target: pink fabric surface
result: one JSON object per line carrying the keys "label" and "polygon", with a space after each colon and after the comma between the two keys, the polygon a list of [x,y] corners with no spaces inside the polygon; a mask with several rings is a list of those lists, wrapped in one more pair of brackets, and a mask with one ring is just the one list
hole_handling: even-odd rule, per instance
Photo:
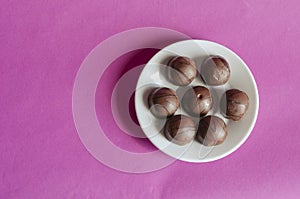
{"label": "pink fabric surface", "polygon": [[[300,2],[295,0],[263,0],[199,1],[195,0],[185,1],[148,1],[144,0],[134,1],[63,0],[41,1],[2,1],[0,9],[0,111],[0,198],[6,199],[23,198],[171,198],[299,198],[300,170],[300,125],[299,121],[300,109],[299,97],[300,31]],[[248,65],[256,79],[260,96],[260,108],[257,123],[248,140],[235,152],[226,158],[210,163],[194,164],[178,161],[161,170],[145,174],[134,174],[124,173],[108,168],[93,158],[82,144],[77,134],[72,115],[72,90],[75,77],[82,61],[95,46],[105,39],[116,33],[133,28],[151,26],[170,28],[185,33],[193,38],[211,40],[227,46],[239,54]],[[103,125],[112,132],[108,137],[116,144],[127,150],[138,152],[156,150],[147,140],[122,135],[109,115]],[[100,81],[106,98],[111,94],[112,83],[126,71],[126,65],[132,53],[113,63]],[[146,52],[145,59],[149,59],[155,52]],[[101,115],[102,108],[97,107],[97,113]],[[111,81],[109,73],[113,74]],[[132,64],[141,64],[137,61]]]}

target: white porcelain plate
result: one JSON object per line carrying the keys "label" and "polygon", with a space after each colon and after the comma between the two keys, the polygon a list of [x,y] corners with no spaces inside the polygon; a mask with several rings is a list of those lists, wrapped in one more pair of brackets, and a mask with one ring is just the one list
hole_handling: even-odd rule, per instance
{"label": "white porcelain plate", "polygon": [[[137,117],[141,127],[145,134],[154,145],[163,152],[179,160],[190,162],[207,162],[216,160],[225,157],[240,147],[248,137],[252,130],[255,124],[258,112],[259,102],[259,98],[255,80],[250,70],[241,58],[229,49],[219,44],[213,42],[202,40],[185,40],[170,45],[159,51],[145,66],[141,73],[136,87],[135,98],[135,105]],[[147,101],[148,96],[151,90],[156,87],[167,87],[175,90],[180,98],[181,98],[187,87],[180,87],[173,84],[166,78],[166,65],[168,60],[175,55],[185,56],[195,60],[198,67],[200,67],[204,59],[211,55],[218,55],[224,57],[228,62],[230,66],[231,72],[230,80],[225,85],[219,86],[210,86],[204,85],[199,76],[188,86],[203,85],[209,89],[213,96],[214,107],[207,115],[216,115],[222,118],[228,126],[228,134],[226,139],[222,144],[212,147],[208,147],[204,146],[195,140],[189,144],[182,146],[177,145],[167,140],[162,132],[165,120],[157,118],[150,112]],[[246,114],[241,120],[236,122],[225,119],[220,113],[219,106],[221,96],[227,89],[235,88],[246,92],[249,97],[249,108]],[[180,114],[189,115],[180,107],[175,114]],[[199,119],[194,118],[195,122]]]}

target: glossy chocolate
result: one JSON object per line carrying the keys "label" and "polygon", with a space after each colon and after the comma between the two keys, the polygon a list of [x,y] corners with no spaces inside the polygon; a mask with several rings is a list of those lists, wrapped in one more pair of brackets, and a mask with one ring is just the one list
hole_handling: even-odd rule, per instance
{"label": "glossy chocolate", "polygon": [[246,93],[237,89],[233,89],[226,91],[223,95],[221,99],[221,111],[224,116],[225,117],[232,120],[237,121],[241,119],[244,116],[248,109],[249,105],[249,98]]}
{"label": "glossy chocolate", "polygon": [[195,87],[188,89],[186,93],[184,95],[182,101],[182,105],[183,107],[190,115],[195,116],[203,116],[207,114],[211,109],[213,105],[213,103],[211,95],[209,91],[206,87],[200,86],[195,86]]}
{"label": "glossy chocolate", "polygon": [[206,146],[213,146],[221,144],[225,139],[227,135],[227,127],[223,120],[220,118],[216,116],[207,116],[202,119],[201,119],[199,123],[196,137],[199,142]]}
{"label": "glossy chocolate", "polygon": [[190,142],[194,139],[196,132],[195,124],[193,120],[190,118],[184,115],[176,115],[171,117],[167,120],[167,121],[164,128],[164,133],[166,137],[169,141],[173,142],[179,145],[184,145]]}
{"label": "glossy chocolate", "polygon": [[169,68],[168,69],[168,77],[170,81],[176,85],[180,86],[184,86],[190,84],[195,78],[197,74],[197,69],[194,61],[189,58],[180,56],[179,56],[171,59],[168,64],[171,67]]}
{"label": "glossy chocolate", "polygon": [[179,101],[175,91],[172,90],[168,88],[155,88],[157,89],[153,89],[148,98],[148,101],[149,107],[152,113],[156,116],[162,118],[170,116],[174,114],[178,108],[179,106]]}
{"label": "glossy chocolate", "polygon": [[214,86],[226,84],[225,83],[229,80],[230,76],[230,67],[227,61],[223,58],[219,56],[209,56],[204,62],[201,67],[200,73],[205,83],[209,85],[214,85]]}

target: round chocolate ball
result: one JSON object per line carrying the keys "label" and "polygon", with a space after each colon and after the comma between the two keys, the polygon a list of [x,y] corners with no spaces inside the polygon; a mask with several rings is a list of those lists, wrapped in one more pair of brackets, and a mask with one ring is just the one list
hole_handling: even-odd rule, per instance
{"label": "round chocolate ball", "polygon": [[173,142],[179,145],[184,145],[190,142],[194,139],[196,132],[195,124],[193,120],[187,116],[183,115],[176,115],[171,117],[170,117],[167,121],[164,128],[164,133],[166,137],[169,141]]}
{"label": "round chocolate ball", "polygon": [[190,84],[195,78],[197,74],[197,69],[195,63],[192,59],[186,57],[178,56],[176,57],[174,57],[169,61],[168,66],[169,64],[168,73],[168,77],[170,81],[176,85],[180,86],[184,86]]}
{"label": "round chocolate ball", "polygon": [[185,110],[191,115],[196,116],[203,116],[207,114],[211,109],[213,105],[213,102],[212,97],[209,90],[205,87],[201,86],[196,86],[187,90],[182,99],[182,105]]}
{"label": "round chocolate ball", "polygon": [[245,114],[247,112],[249,105],[249,98],[246,93],[237,89],[230,89],[232,90],[227,90],[223,95],[221,99],[221,113],[227,118],[236,121],[240,120]]}
{"label": "round chocolate ball", "polygon": [[179,106],[179,101],[175,91],[172,90],[168,88],[162,87],[164,88],[159,88],[153,89],[148,98],[148,101],[149,107],[152,113],[156,116],[162,118],[170,116],[174,114],[178,108]]}
{"label": "round chocolate ball", "polygon": [[227,127],[223,120],[220,118],[216,116],[207,116],[202,119],[199,122],[197,133],[196,137],[199,142],[206,146],[213,146],[221,144],[225,139],[227,135]]}
{"label": "round chocolate ball", "polygon": [[206,84],[214,86],[226,84],[225,83],[229,80],[230,76],[230,68],[228,62],[223,58],[219,56],[209,56],[204,62],[201,67],[200,73],[203,79]]}

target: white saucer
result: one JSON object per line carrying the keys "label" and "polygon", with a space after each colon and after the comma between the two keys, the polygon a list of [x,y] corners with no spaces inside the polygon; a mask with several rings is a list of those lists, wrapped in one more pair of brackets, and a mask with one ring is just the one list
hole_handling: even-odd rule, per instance
{"label": "white saucer", "polygon": [[[254,126],[257,118],[259,105],[259,98],[255,80],[250,70],[241,58],[229,49],[219,44],[213,42],[202,40],[185,40],[170,45],[166,47],[153,56],[151,60],[146,65],[141,73],[136,87],[135,98],[135,107],[138,120],[145,134],[153,144],[163,152],[179,160],[190,162],[207,162],[216,160],[225,157],[240,147],[248,137]],[[204,59],[209,55],[219,55],[225,58],[229,63],[231,71],[231,76],[229,81],[223,86],[207,86],[210,90],[214,97],[214,107],[208,114],[220,116],[227,123],[228,129],[228,134],[226,140],[220,145],[212,147],[208,147],[204,146],[198,142],[194,141],[184,146],[180,146],[170,142],[165,137],[161,132],[164,124],[165,120],[161,120],[152,115],[147,104],[147,100],[150,90],[156,87],[168,87],[180,93],[185,89],[172,84],[166,77],[165,72],[167,61],[174,55],[186,56],[195,60],[197,65],[200,66]],[[220,97],[227,89],[236,88],[245,92],[249,97],[249,108],[243,119],[237,122],[230,121],[222,117],[219,111],[219,103]],[[200,85],[204,85],[198,77],[189,86]],[[180,107],[175,114],[182,114],[189,115]]]}

